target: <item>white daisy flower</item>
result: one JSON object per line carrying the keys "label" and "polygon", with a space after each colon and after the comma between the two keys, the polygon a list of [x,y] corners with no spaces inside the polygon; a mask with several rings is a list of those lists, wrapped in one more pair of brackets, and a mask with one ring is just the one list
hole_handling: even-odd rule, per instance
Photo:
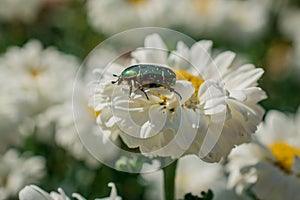
{"label": "white daisy flower", "polygon": [[300,180],[299,176],[300,172],[300,147],[299,143],[300,135],[299,127],[300,121],[300,109],[295,117],[286,115],[278,111],[269,111],[263,124],[259,127],[255,143],[244,144],[233,150],[229,157],[229,162],[227,166],[230,173],[228,187],[235,187],[237,192],[241,193],[246,190],[248,190],[254,194],[258,199],[272,199],[276,200],[283,199],[298,199],[299,195]]}
{"label": "white daisy flower", "polygon": [[[172,26],[178,28],[198,37],[201,36],[219,36],[218,33],[222,32],[222,37],[236,41],[242,42],[257,38],[263,34],[268,24],[271,7],[271,3],[264,1],[247,1],[233,0],[229,1],[223,0],[182,0],[176,2],[171,10],[175,14],[171,14],[173,21]],[[170,14],[168,11],[165,16]]]}
{"label": "white daisy flower", "polygon": [[174,5],[178,8],[178,14],[174,16],[179,24],[179,26],[181,25],[189,32],[193,35],[201,35],[209,33],[214,30],[222,26],[222,22],[224,21],[226,12],[228,8],[226,2],[218,0],[198,0],[200,1],[194,0],[182,0],[177,2],[179,3]]}
{"label": "white daisy flower", "polygon": [[[97,121],[103,128],[111,131],[111,139],[119,135],[130,148],[139,148],[143,154],[148,155],[170,156],[174,158],[178,158],[185,154],[194,154],[209,162],[216,162],[228,154],[235,145],[251,141],[251,133],[255,132],[257,124],[261,121],[264,110],[256,103],[266,97],[265,93],[257,86],[257,81],[263,73],[263,69],[257,69],[250,64],[239,67],[230,66],[234,58],[235,54],[231,52],[224,52],[212,60],[210,54],[212,41],[199,41],[189,49],[183,42],[178,42],[177,49],[168,55],[166,46],[162,40],[156,33],[145,38],[145,47],[132,52],[132,63],[148,63],[173,67],[178,79],[174,87],[175,93],[161,88],[154,88],[146,91],[149,101],[142,92],[138,91],[129,99],[129,92],[123,84],[116,86],[107,81],[99,84],[95,87],[95,92],[90,104],[96,111],[101,111]],[[106,76],[113,74],[120,74],[124,68],[113,63],[110,71],[106,72]],[[222,121],[225,122],[223,127]]]}
{"label": "white daisy flower", "polygon": [[[153,90],[153,92],[147,94],[149,100],[142,94],[135,95],[135,97],[130,100],[128,90],[122,90],[125,87],[112,85],[111,81],[106,81],[108,82],[100,83],[96,88],[95,93],[90,103],[96,112],[100,112],[97,121],[98,123],[104,131],[109,131],[109,138],[115,140],[119,134],[126,144],[131,148],[141,147],[141,149],[144,153],[151,152],[155,155],[163,155],[168,156],[168,151],[173,151],[174,155],[183,153],[180,148],[178,149],[177,144],[171,143],[168,148],[161,152],[159,150],[161,147],[167,145],[175,137],[176,133],[169,129],[174,126],[178,126],[180,122],[180,105],[186,101],[193,93],[194,89],[192,85],[186,81],[178,81],[175,86],[175,90],[181,95],[182,100],[178,102],[175,95],[164,89]],[[163,127],[166,132],[159,132]],[[165,138],[165,134],[169,134],[169,138]],[[122,68],[119,66],[119,73],[121,73]],[[164,95],[160,98],[158,94]],[[177,148],[179,152],[174,152]],[[149,113],[149,117],[145,113]],[[172,121],[168,119],[172,117]]]}
{"label": "white daisy flower", "polygon": [[[75,77],[76,69],[79,65],[76,58],[61,53],[52,47],[44,49],[39,41],[29,41],[24,47],[11,47],[0,59],[1,79],[0,79],[2,95],[7,98],[12,99],[11,105],[18,111],[19,117],[24,123],[20,122],[20,126],[24,135],[32,134],[34,127],[46,128],[49,124],[45,124],[45,120],[38,120],[38,116],[45,111],[48,107],[65,101],[71,99],[72,91],[72,84]],[[41,138],[48,139],[49,137],[45,132],[41,135]]]}
{"label": "white daisy flower", "polygon": [[17,196],[18,191],[27,184],[31,183],[35,183],[39,181],[45,174],[45,161],[43,157],[37,156],[29,157],[25,155],[25,154],[21,156],[16,150],[11,149],[4,154],[0,156],[0,194],[1,198],[6,199],[10,197],[14,197]]}
{"label": "white daisy flower", "polygon": [[230,1],[232,2],[223,1],[226,5],[228,7],[226,15],[226,20],[223,26],[230,26],[228,33],[229,38],[232,35],[234,38],[231,39],[237,39],[236,37],[242,36],[239,41],[247,40],[257,38],[263,34],[266,30],[268,28],[268,24],[270,20],[271,9],[272,3],[265,1],[242,1],[236,0],[238,1]]}
{"label": "white daisy flower", "polygon": [[[162,18],[165,14],[165,12],[169,11],[172,1],[168,0],[163,1],[157,0],[101,0],[103,1],[95,0],[87,0],[87,14],[90,25],[100,32],[107,34],[112,34],[132,28],[150,26],[157,26],[162,25],[167,23],[168,18]],[[170,15],[172,13],[167,13]]]}
{"label": "white daisy flower", "polygon": [[[53,192],[48,193],[42,189],[35,185],[29,185],[25,187],[19,192],[19,199],[22,200],[70,200],[70,199],[60,187],[58,190],[58,192],[51,191]],[[117,196],[116,188],[114,184],[115,183],[109,183],[108,186],[112,188],[110,196],[111,197],[103,198],[100,199],[98,198],[95,200],[121,200],[121,197]],[[87,200],[79,194],[78,193],[74,193],[73,192],[72,197],[78,200]]]}
{"label": "white daisy flower", "polygon": [[30,22],[34,21],[46,0],[27,0],[25,5],[23,0],[1,0],[0,15],[0,22],[3,21],[10,21],[19,20],[26,23],[30,23]]}
{"label": "white daisy flower", "polygon": [[[29,185],[25,187],[19,192],[19,199],[22,200],[70,200],[70,199],[61,188],[58,188],[58,192],[50,192],[50,194],[46,192],[37,186],[35,185]],[[80,195],[76,193],[73,193],[72,195],[75,199],[80,200],[87,200],[84,198]]]}
{"label": "white daisy flower", "polygon": [[[82,85],[80,85],[80,81],[77,81],[76,88],[73,98],[73,102],[69,101],[61,104],[50,107],[43,115],[42,119],[55,122],[55,142],[67,151],[78,160],[83,160],[89,166],[94,168],[99,167],[101,160],[102,162],[106,159],[113,159],[117,154],[116,148],[113,148],[113,144],[106,139],[96,122],[96,119],[98,114],[88,107],[88,97],[85,93]],[[111,151],[107,151],[108,148]]]}
{"label": "white daisy flower", "polygon": [[[195,156],[186,156],[178,161],[176,172],[175,188],[176,194],[176,199],[183,199],[184,195],[188,193],[199,196],[202,191],[212,190],[214,195],[214,199],[232,199],[230,200],[239,199],[247,199],[246,197],[237,195],[234,190],[230,190],[226,188],[226,177],[222,166],[216,163],[207,163],[202,161]],[[146,199],[163,199],[163,171],[156,171],[158,172],[148,173],[142,174],[142,181],[146,186],[146,194],[145,192]]]}

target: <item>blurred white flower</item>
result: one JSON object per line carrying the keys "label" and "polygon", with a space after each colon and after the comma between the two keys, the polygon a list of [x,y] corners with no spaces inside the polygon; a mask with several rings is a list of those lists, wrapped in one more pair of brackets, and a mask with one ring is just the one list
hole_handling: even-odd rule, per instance
{"label": "blurred white flower", "polygon": [[[73,97],[73,101],[68,101],[62,104],[50,107],[43,115],[43,119],[47,121],[51,121],[55,122],[55,141],[59,146],[63,148],[76,158],[76,159],[85,161],[86,164],[91,167],[99,167],[100,163],[95,157],[102,160],[107,159],[111,159],[116,156],[117,152],[115,148],[111,148],[112,143],[109,143],[101,131],[100,127],[96,124],[97,113],[88,107],[88,97],[80,80],[78,80],[76,86],[76,91]],[[97,148],[97,151],[90,151]]]}
{"label": "blurred white flower", "polygon": [[[19,192],[19,199],[22,200],[70,200],[70,199],[61,188],[58,189],[58,193],[53,191],[49,193],[46,192],[37,186],[35,185],[29,185],[25,187]],[[121,200],[121,197],[117,196],[116,188],[115,187],[114,183],[109,183],[108,186],[112,188],[111,192],[110,197],[98,199],[98,198],[94,200]],[[74,193],[73,192],[72,197],[78,200],[87,200],[79,194],[78,193]]]}
{"label": "blurred white flower", "polygon": [[292,41],[292,45],[293,49],[291,63],[292,65],[297,67],[299,71],[300,67],[299,61],[300,57],[300,29],[299,25],[300,17],[300,9],[290,8],[289,7],[285,9],[280,13],[279,24],[279,28],[282,33]]}
{"label": "blurred white flower", "polygon": [[228,29],[229,38],[232,34],[233,38],[231,39],[237,39],[241,35],[242,35],[239,41],[248,40],[253,38],[257,38],[263,34],[267,29],[271,12],[271,4],[269,3],[258,1],[241,1],[232,1],[231,2],[223,1],[229,9],[228,9],[226,14],[227,18],[223,26],[229,25],[231,28]]}
{"label": "blurred white flower", "polygon": [[[19,131],[17,127],[21,120],[17,108],[16,110],[12,104],[13,99],[10,97],[3,95],[0,99],[0,131],[1,129],[0,136],[0,154],[3,153],[10,147],[18,145],[22,142],[22,138]],[[0,93],[3,94],[2,90],[2,86],[0,86]]]}
{"label": "blurred white flower", "polygon": [[[256,0],[248,1],[233,0],[229,1],[223,0],[180,0],[175,3],[170,0],[158,1],[160,0],[104,0],[100,1],[96,0],[89,0],[87,3],[87,12],[89,21],[92,26],[100,32],[107,34],[114,34],[131,28],[151,26],[170,28],[174,28],[178,30],[184,30],[185,32],[197,37],[202,36],[219,36],[215,34],[222,32],[222,37],[228,38],[232,40],[244,43],[252,39],[259,38],[264,32],[268,28],[268,24],[272,7],[272,1],[260,1]],[[116,8],[119,11],[115,12]]]}
{"label": "blurred white flower", "polygon": [[300,142],[300,133],[299,129],[300,121],[300,111],[299,109],[297,115],[294,117],[286,115],[278,111],[269,111],[266,117],[265,123],[260,126],[256,135],[256,142],[242,145],[233,150],[229,157],[229,162],[227,166],[229,173],[230,171],[228,187],[235,187],[235,188],[239,194],[246,190],[250,190],[258,199],[275,199],[273,200],[288,199],[295,200],[299,198],[299,194],[300,180],[299,176],[300,172]]}
{"label": "blurred white flower", "polygon": [[[223,52],[212,61],[210,54],[212,41],[199,41],[189,49],[183,42],[178,42],[177,49],[168,55],[167,48],[163,41],[157,34],[146,36],[145,47],[132,52],[132,63],[152,63],[160,65],[168,65],[174,68],[178,79],[174,88],[181,96],[176,98],[176,94],[161,88],[152,88],[146,91],[150,99],[148,101],[142,92],[136,91],[134,96],[130,100],[128,89],[122,85],[115,86],[108,81],[98,83],[95,87],[94,95],[91,99],[90,104],[97,112],[101,112],[98,118],[99,125],[110,132],[110,138],[114,139],[119,135],[130,148],[139,148],[143,154],[149,155],[170,156],[177,159],[184,154],[194,154],[209,162],[216,162],[228,154],[235,145],[251,141],[251,135],[255,130],[265,111],[256,103],[266,97],[265,93],[257,85],[257,81],[263,73],[263,69],[257,69],[251,64],[236,67],[230,66],[234,58],[235,54],[231,52]],[[103,78],[113,74],[120,74],[123,68],[117,64],[113,64],[103,76]],[[206,134],[209,140],[212,150],[205,141]],[[222,120],[223,116],[225,122],[223,127]],[[211,144],[214,139],[217,145]],[[222,132],[218,136],[218,130]]]}
{"label": "blurred white flower", "polygon": [[[75,77],[76,69],[79,65],[77,59],[72,56],[64,54],[51,47],[44,50],[40,42],[34,40],[29,42],[23,47],[10,47],[7,51],[0,59],[1,79],[0,79],[2,95],[5,98],[11,99],[10,106],[17,110],[19,119],[21,119],[20,128],[25,136],[33,133],[35,127],[43,129],[47,129],[49,124],[45,124],[45,120],[39,119],[39,115],[43,113],[48,107],[65,101],[71,99],[72,91],[72,84]],[[49,139],[49,135],[45,133],[48,131],[42,131],[40,138]],[[51,129],[47,132],[51,133]]]}
{"label": "blurred white flower", "polygon": [[[35,185],[29,185],[25,187],[19,192],[19,199],[22,200],[70,200],[70,199],[61,188],[58,188],[58,193],[56,192],[50,192],[50,194],[46,192],[37,186]],[[72,196],[73,197],[78,200],[87,200],[84,198],[80,195],[76,193],[73,193]]]}
{"label": "blurred white flower", "polygon": [[[223,171],[222,166],[216,163],[207,163],[202,161],[195,156],[187,156],[182,158],[178,161],[176,173],[175,187],[176,195],[176,199],[183,199],[184,195],[188,193],[199,196],[202,191],[212,190],[214,195],[214,199],[231,199],[229,200],[248,199],[245,197],[236,195],[234,190],[228,190],[226,187],[226,177]],[[153,173],[146,173],[142,174],[142,181],[146,186],[146,194],[145,192],[146,199],[163,199],[163,171],[158,171]]]}
{"label": "blurred white flower", "polygon": [[130,62],[130,56],[129,58],[120,56],[117,50],[109,46],[110,45],[105,45],[95,49],[91,52],[85,61],[84,66],[85,66],[84,71],[83,81],[89,83],[90,80],[94,80],[100,77],[97,76],[102,75],[102,74],[106,77],[101,77],[101,81],[103,79],[107,80],[111,80],[111,74],[103,73],[104,72],[106,67],[112,62],[110,61],[119,61],[123,64],[124,63],[129,64]]}
{"label": "blurred white flower", "polygon": [[[181,0],[176,6],[178,7],[177,12],[179,16],[176,16],[180,27],[181,22],[185,30],[190,31],[191,34],[199,37],[204,35],[211,36],[219,36],[218,33],[222,32],[222,37],[244,43],[260,37],[264,32],[268,26],[270,16],[270,12],[272,4],[267,1],[255,1],[257,0],[247,1],[233,0],[229,1],[223,0]],[[187,12],[182,12],[183,9]]]}
{"label": "blurred white flower", "polygon": [[177,22],[177,26],[182,26],[186,30],[192,35],[204,35],[208,33],[212,34],[224,24],[222,24],[226,18],[226,14],[229,7],[228,4],[229,3],[222,0],[181,0],[176,4],[174,5],[177,9],[176,15],[173,17],[176,18],[175,25]]}
{"label": "blurred white flower", "polygon": [[21,21],[27,23],[34,21],[42,7],[42,5],[47,1],[45,0],[27,0],[25,4],[23,0],[1,0],[0,13],[0,22],[3,21]]}
{"label": "blurred white flower", "polygon": [[4,199],[17,196],[18,191],[27,184],[31,183],[35,183],[39,181],[45,174],[45,161],[43,157],[37,156],[29,157],[24,154],[21,156],[15,149],[11,149],[4,154],[0,156],[0,197]]}
{"label": "blurred white flower", "polygon": [[[93,167],[99,167],[100,163],[88,152],[81,141],[76,129],[73,118],[72,102],[65,102],[67,103],[51,107],[45,112],[44,116],[48,119],[55,122],[55,136],[54,134],[56,144],[68,152],[76,159],[84,161],[88,166]],[[101,144],[103,140],[93,133],[93,129],[96,129],[95,125],[89,121],[92,117],[88,116],[86,112],[82,112],[83,116],[80,122],[80,128],[83,128],[84,133],[87,137],[91,137],[92,140],[96,142],[96,140]],[[92,116],[92,113],[89,114]]]}
{"label": "blurred white flower", "polygon": [[170,10],[172,1],[168,0],[161,1],[159,0],[100,0],[87,0],[87,10],[88,20],[92,27],[93,27],[100,32],[107,34],[112,34],[132,28],[150,26],[166,26],[169,18],[168,15],[172,16]]}

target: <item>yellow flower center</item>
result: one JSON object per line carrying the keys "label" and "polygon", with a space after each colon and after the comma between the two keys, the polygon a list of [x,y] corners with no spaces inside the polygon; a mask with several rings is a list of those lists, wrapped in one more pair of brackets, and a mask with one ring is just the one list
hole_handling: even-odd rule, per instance
{"label": "yellow flower center", "polygon": [[277,165],[286,172],[289,173],[290,173],[292,165],[293,165],[295,156],[297,155],[300,156],[300,149],[298,149],[287,144],[283,142],[277,142],[268,147],[274,156],[276,160],[276,165]]}
{"label": "yellow flower center", "polygon": [[145,3],[147,0],[127,0],[128,3],[134,6],[138,6]]}
{"label": "yellow flower center", "polygon": [[174,70],[175,74],[176,74],[177,80],[186,80],[192,83],[195,89],[195,92],[197,95],[199,88],[204,81],[202,78],[195,76],[183,70]]}
{"label": "yellow flower center", "polygon": [[31,69],[30,68],[29,73],[33,78],[37,78],[39,75],[40,73],[41,72],[36,69]]}
{"label": "yellow flower center", "polygon": [[96,119],[101,113],[101,109],[100,111],[96,111],[92,108],[88,106],[87,107],[87,108],[89,112],[93,117],[94,118]]}
{"label": "yellow flower center", "polygon": [[175,74],[176,74],[177,80],[184,80],[188,81],[192,83],[195,89],[195,91],[193,95],[189,98],[187,102],[185,102],[185,106],[188,108],[192,108],[195,109],[197,104],[199,103],[198,95],[198,91],[201,85],[204,81],[202,78],[195,76],[183,70],[174,70]]}
{"label": "yellow flower center", "polygon": [[210,1],[212,0],[194,0],[194,8],[196,11],[197,12],[202,15],[209,15],[212,2]]}
{"label": "yellow flower center", "polygon": [[161,105],[167,105],[167,101],[171,99],[163,95],[156,91],[152,90],[150,90],[151,93],[158,96],[158,97],[163,101],[158,103]]}

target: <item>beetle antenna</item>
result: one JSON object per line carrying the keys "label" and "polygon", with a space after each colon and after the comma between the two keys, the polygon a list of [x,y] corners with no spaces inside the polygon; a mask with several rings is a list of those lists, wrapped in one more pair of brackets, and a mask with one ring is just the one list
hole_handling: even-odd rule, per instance
{"label": "beetle antenna", "polygon": [[180,98],[180,100],[182,100],[182,96],[175,90],[172,88],[167,88],[172,92],[173,92],[179,96]]}
{"label": "beetle antenna", "polygon": [[114,84],[118,82],[119,82],[120,76],[119,76],[115,74],[113,74],[114,77],[118,77],[119,78],[115,81],[111,81],[112,84]]}
{"label": "beetle antenna", "polygon": [[180,100],[182,100],[182,96],[175,90],[172,91],[180,97]]}

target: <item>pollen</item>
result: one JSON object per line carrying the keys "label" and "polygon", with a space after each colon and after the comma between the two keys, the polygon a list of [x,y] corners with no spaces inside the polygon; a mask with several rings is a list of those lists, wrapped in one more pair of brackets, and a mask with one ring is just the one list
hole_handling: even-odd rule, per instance
{"label": "pollen", "polygon": [[142,4],[146,2],[148,0],[126,0],[132,5],[137,6]]}
{"label": "pollen", "polygon": [[183,70],[174,70],[175,74],[176,74],[177,80],[184,80],[188,81],[192,83],[195,89],[195,91],[193,95],[189,98],[187,102],[185,102],[185,106],[188,108],[192,108],[195,109],[197,104],[199,103],[198,95],[198,91],[201,85],[204,81],[202,78],[195,76]]}
{"label": "pollen", "polygon": [[34,78],[37,78],[40,73],[37,69],[30,69],[29,71],[30,75]]}
{"label": "pollen", "polygon": [[88,106],[87,107],[87,108],[89,112],[95,119],[101,114],[101,109],[100,111],[96,111],[92,108]]}
{"label": "pollen", "polygon": [[194,0],[194,8],[199,14],[204,15],[209,15],[210,13],[210,11],[212,7],[213,6],[211,1],[209,0],[198,1],[200,0]]}
{"label": "pollen", "polygon": [[155,95],[157,95],[162,101],[158,104],[163,105],[167,105],[167,101],[171,99],[163,95],[156,91],[152,90],[149,91]]}
{"label": "pollen", "polygon": [[287,144],[283,142],[277,142],[268,147],[274,156],[276,160],[276,162],[275,164],[277,165],[287,173],[290,173],[292,165],[293,165],[295,156],[298,155],[300,158],[300,149],[298,149]]}
{"label": "pollen", "polygon": [[197,95],[198,91],[198,90],[201,85],[204,81],[202,78],[195,76],[183,70],[174,70],[175,74],[176,74],[177,80],[186,80],[192,83],[195,89],[195,92]]}

